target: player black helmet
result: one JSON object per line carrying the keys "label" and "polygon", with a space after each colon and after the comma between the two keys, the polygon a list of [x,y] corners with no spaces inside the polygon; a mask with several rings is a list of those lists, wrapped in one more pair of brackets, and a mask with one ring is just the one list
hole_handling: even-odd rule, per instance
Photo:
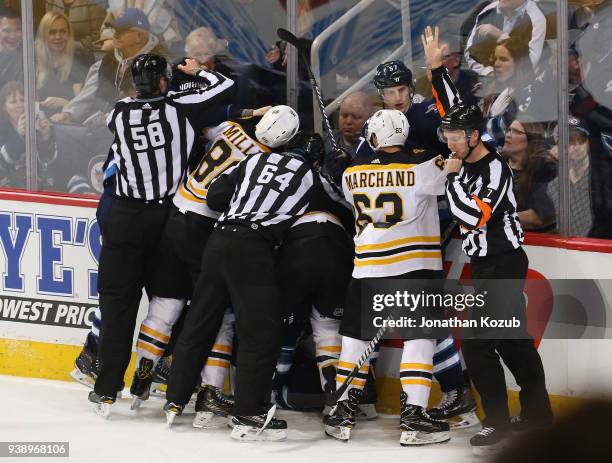
{"label": "player black helmet", "polygon": [[134,86],[137,92],[141,94],[154,94],[160,92],[160,78],[164,77],[168,78],[168,64],[164,57],[154,54],[141,54],[134,59],[131,66],[131,70]]}
{"label": "player black helmet", "polygon": [[441,122],[440,129],[445,130],[477,130],[482,133],[485,123],[485,122],[482,112],[478,106],[474,105],[457,104],[450,109],[442,119]]}
{"label": "player black helmet", "polygon": [[407,85],[413,88],[413,79],[412,72],[408,69],[404,63],[398,60],[394,60],[378,65],[374,78],[374,84],[377,89],[381,90],[385,88],[394,87],[402,85]]}

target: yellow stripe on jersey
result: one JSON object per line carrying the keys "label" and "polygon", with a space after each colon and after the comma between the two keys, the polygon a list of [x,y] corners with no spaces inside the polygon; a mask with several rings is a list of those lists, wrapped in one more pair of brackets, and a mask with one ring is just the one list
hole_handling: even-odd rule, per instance
{"label": "yellow stripe on jersey", "polygon": [[216,359],[208,359],[205,364],[208,367],[218,367],[225,368],[229,369],[230,365],[230,362],[228,361]]}
{"label": "yellow stripe on jersey", "polygon": [[316,348],[317,351],[339,352],[341,352],[341,346],[321,346]]}
{"label": "yellow stripe on jersey", "polygon": [[401,363],[400,366],[400,370],[421,370],[432,371],[433,369],[433,365],[431,364],[415,363]]}
{"label": "yellow stripe on jersey", "polygon": [[187,191],[185,191],[185,186],[181,185],[178,190],[178,194],[183,197],[189,200],[197,203],[206,204],[206,200],[205,199],[201,199],[191,194]]}
{"label": "yellow stripe on jersey", "polygon": [[391,163],[386,165],[382,164],[370,164],[353,166],[346,169],[344,175],[346,175],[355,172],[359,172],[371,170],[408,170],[420,164],[409,164]]}
{"label": "yellow stripe on jersey", "polygon": [[170,339],[170,335],[165,335],[143,324],[142,323],[140,330],[141,331],[153,337],[158,340],[168,343]]}
{"label": "yellow stripe on jersey", "polygon": [[354,259],[354,266],[359,267],[374,265],[385,265],[412,259],[425,258],[431,258],[442,259],[441,251],[407,251],[399,255],[391,257],[381,258]]}
{"label": "yellow stripe on jersey", "polygon": [[406,244],[419,242],[424,243],[440,243],[440,236],[414,236],[416,237],[404,238],[398,239],[380,243],[373,244],[361,245],[355,247],[355,251],[359,253],[360,252],[371,250],[382,250]]}
{"label": "yellow stripe on jersey", "polygon": [[[366,380],[362,380],[360,379],[354,378],[351,383],[352,386],[356,386],[359,388],[363,388],[366,384]],[[343,384],[345,382],[346,378],[346,377],[337,375],[339,376],[336,377],[336,382],[339,383]]]}
{"label": "yellow stripe on jersey", "polygon": [[218,344],[214,344],[211,350],[214,351],[229,353],[231,354],[232,352],[232,346]]}

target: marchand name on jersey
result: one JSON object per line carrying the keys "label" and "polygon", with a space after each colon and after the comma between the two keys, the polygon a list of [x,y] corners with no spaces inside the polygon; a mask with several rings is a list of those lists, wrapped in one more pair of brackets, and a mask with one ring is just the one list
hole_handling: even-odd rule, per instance
{"label": "marchand name on jersey", "polygon": [[389,170],[383,171],[349,172],[345,178],[348,189],[351,191],[358,188],[374,188],[397,187],[405,187],[414,186],[415,182],[415,172],[411,170]]}

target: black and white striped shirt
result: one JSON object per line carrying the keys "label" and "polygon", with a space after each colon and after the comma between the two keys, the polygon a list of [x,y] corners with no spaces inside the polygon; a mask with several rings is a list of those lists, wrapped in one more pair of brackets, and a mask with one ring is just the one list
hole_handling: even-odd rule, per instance
{"label": "black and white striped shirt", "polygon": [[114,195],[145,200],[155,200],[171,196],[176,192],[181,176],[198,135],[204,127],[218,124],[228,117],[222,107],[214,104],[225,96],[225,91],[233,85],[233,81],[216,72],[200,71],[198,77],[208,81],[209,85],[204,88],[178,92],[170,92],[165,96],[143,99],[129,97],[118,102],[107,120],[108,127],[114,135],[114,141],[111,147],[111,153],[117,167],[114,180]]}
{"label": "black and white striped shirt", "polygon": [[209,208],[223,213],[218,222],[234,222],[243,223],[255,229],[261,226],[272,232],[275,238],[279,241],[284,231],[298,218],[305,213],[310,202],[314,183],[319,181],[318,176],[314,176],[310,166],[300,158],[289,153],[263,153],[250,156],[226,171],[214,180],[208,189],[207,200]]}
{"label": "black and white striped shirt", "polygon": [[493,256],[519,248],[523,241],[523,232],[516,211],[517,206],[513,189],[512,172],[509,166],[496,151],[490,151],[486,156],[474,163],[464,163],[460,172],[448,175],[446,194],[451,212],[460,226],[464,252],[471,257]]}

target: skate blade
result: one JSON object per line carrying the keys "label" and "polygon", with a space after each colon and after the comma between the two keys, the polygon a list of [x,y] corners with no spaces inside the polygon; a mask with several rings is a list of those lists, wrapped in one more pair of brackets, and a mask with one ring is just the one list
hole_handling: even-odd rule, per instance
{"label": "skate blade", "polygon": [[96,414],[102,417],[103,418],[108,419],[108,418],[110,414],[110,410],[111,404],[105,403],[92,403],[92,406]]}
{"label": "skate blade", "polygon": [[420,446],[448,442],[450,439],[450,435],[448,431],[441,432],[429,433],[417,431],[402,431],[400,438],[400,444],[403,446]]}
{"label": "skate blade", "polygon": [[256,428],[250,426],[234,425],[230,437],[236,440],[244,442],[269,441],[278,441],[286,439],[287,434],[285,429],[265,429],[262,431]]}
{"label": "skate blade", "polygon": [[333,438],[343,441],[349,441],[351,433],[352,428],[345,426],[336,427],[327,425],[325,425],[325,434]]}
{"label": "skate blade", "polygon": [[455,430],[469,428],[480,424],[480,421],[477,416],[475,412],[468,412],[445,420],[449,425],[451,429]]}
{"label": "skate blade", "polygon": [[132,411],[140,409],[145,399],[144,399],[137,397],[133,397],[133,399],[130,408]]}
{"label": "skate blade", "polygon": [[483,457],[496,455],[505,449],[509,444],[508,440],[502,440],[496,444],[487,446],[472,446],[472,453],[476,456]]}
{"label": "skate blade", "polygon": [[70,374],[71,378],[75,381],[93,390],[95,382],[95,379],[94,379],[88,375],[84,374],[77,368],[75,368]]}
{"label": "skate blade", "polygon": [[359,421],[367,421],[377,419],[378,415],[374,404],[360,404],[357,409],[355,419]]}
{"label": "skate blade", "polygon": [[171,428],[172,424],[174,423],[175,419],[178,415],[177,413],[169,411],[167,411],[165,412],[166,416],[166,424],[168,428]]}

